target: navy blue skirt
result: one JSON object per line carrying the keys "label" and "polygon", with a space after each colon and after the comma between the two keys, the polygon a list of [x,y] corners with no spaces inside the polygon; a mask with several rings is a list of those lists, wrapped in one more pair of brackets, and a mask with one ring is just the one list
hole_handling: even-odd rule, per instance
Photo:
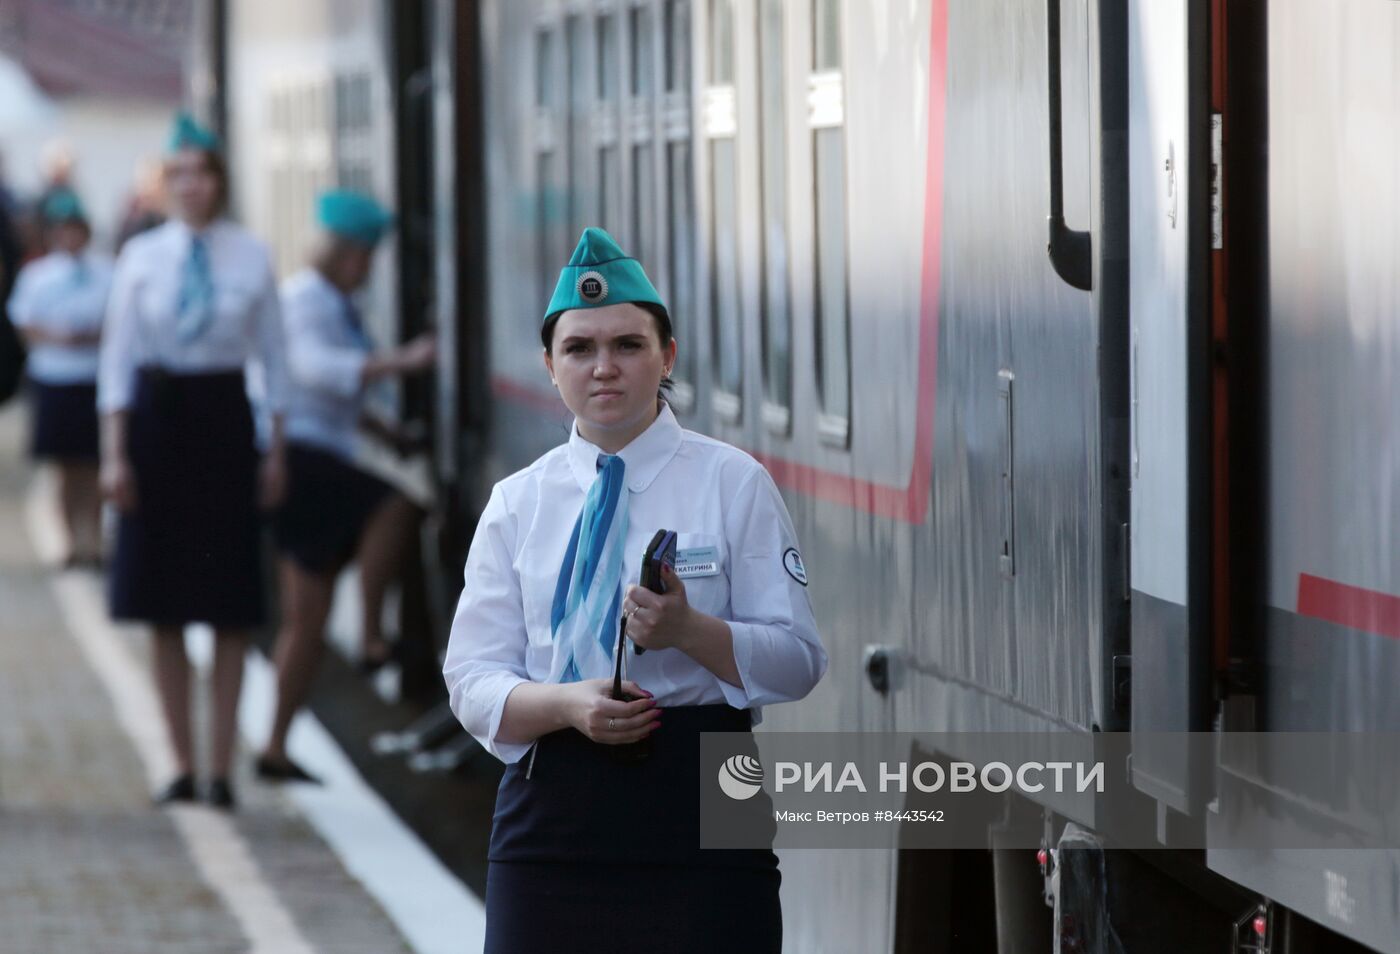
{"label": "navy blue skirt", "polygon": [[28,383],[32,412],[31,454],[32,458],[69,462],[96,463],[99,457],[99,431],[95,383],[50,384],[31,379]]}
{"label": "navy blue skirt", "polygon": [[309,445],[292,442],[287,446],[288,494],[275,516],[273,526],[278,549],[291,557],[307,572],[324,573],[336,571],[352,558],[365,527],[372,515],[396,491],[382,480],[355,467],[335,454]]}
{"label": "navy blue skirt", "polygon": [[265,618],[257,486],[258,455],[251,412],[241,371],[181,375],[147,368],[139,374],[127,422],[127,451],[135,476],[137,504],[134,510],[120,515],[110,581],[110,605],[113,618],[171,626],[202,621],[228,629],[259,626]]}
{"label": "navy blue skirt", "polygon": [[[700,848],[700,732],[749,732],[750,712],[722,705],[665,708],[661,728],[653,733],[651,757],[639,763],[621,762],[572,728],[540,738],[533,754],[508,767],[499,786],[489,854],[486,954],[532,954],[546,951],[689,954],[727,950],[779,954],[782,934],[778,861],[771,848],[708,850]],[[752,801],[755,809],[773,817],[765,795]]]}

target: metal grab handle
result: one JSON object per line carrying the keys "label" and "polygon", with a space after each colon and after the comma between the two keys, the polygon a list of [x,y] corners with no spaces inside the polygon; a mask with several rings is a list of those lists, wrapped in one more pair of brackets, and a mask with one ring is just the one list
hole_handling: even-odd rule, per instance
{"label": "metal grab handle", "polygon": [[1092,289],[1092,239],[1090,231],[1078,231],[1067,228],[1064,221],[1063,202],[1060,6],[1062,0],[1047,0],[1047,52],[1048,74],[1050,209],[1048,219],[1049,231],[1048,254],[1053,267],[1061,279],[1074,288],[1087,291]]}

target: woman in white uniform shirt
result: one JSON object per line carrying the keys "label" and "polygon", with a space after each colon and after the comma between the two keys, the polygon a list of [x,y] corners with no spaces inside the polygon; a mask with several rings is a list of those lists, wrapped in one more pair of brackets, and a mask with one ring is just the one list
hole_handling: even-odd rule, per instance
{"label": "woman in white uniform shirt", "polygon": [[65,566],[97,566],[101,560],[98,426],[96,400],[99,341],[112,278],[111,259],[89,250],[90,230],[80,202],[74,193],[63,189],[50,194],[40,210],[49,253],[23,267],[8,305],[11,319],[30,347],[27,368],[33,405],[32,454],[36,459],[52,461],[56,467],[61,510],[69,546]]}
{"label": "woman in white uniform shirt", "polygon": [[[235,800],[228,782],[247,632],[264,621],[259,512],[279,503],[285,482],[281,427],[287,382],[278,297],[268,249],[248,232],[222,217],[227,197],[227,178],[215,136],[183,115],[177,118],[165,169],[173,220],[130,241],[118,259],[101,356],[98,405],[103,417],[102,486],[121,513],[109,591],[113,618],[153,624],[156,679],[173,745],[178,776],[156,796],[158,802],[194,799],[188,703],[190,669],[181,638],[185,624],[207,622],[215,629],[213,741],[208,801],[229,809]],[[266,403],[272,422],[269,446],[260,463],[243,371],[250,362],[261,366]]]}
{"label": "woman in white uniform shirt", "polygon": [[429,332],[398,348],[376,350],[352,298],[370,278],[374,251],[394,217],[369,196],[346,190],[331,190],[317,197],[317,221],[323,232],[309,266],[288,278],[281,288],[291,379],[286,425],[289,491],[273,522],[280,559],[282,624],[277,639],[278,698],[267,746],[255,765],[258,776],[267,780],[316,781],[286,756],[286,739],[293,716],[306,699],[322,653],[324,624],[330,611],[338,572],[352,559],[358,564],[360,580],[363,668],[370,672],[390,658],[380,627],[385,593],[413,539],[420,512],[401,492],[356,464],[360,429],[366,425],[388,436],[385,424],[364,414],[366,389],[390,377],[426,372],[435,362],[435,337]]}
{"label": "woman in white uniform shirt", "polygon": [[[745,951],[777,952],[781,944],[777,862],[770,849],[700,851],[698,745],[701,731],[747,732],[762,706],[800,699],[822,678],[827,662],[810,609],[798,545],[781,497],[764,468],[739,449],[682,429],[657,391],[676,360],[669,316],[643,270],[601,230],[588,229],[561,277],[542,330],[546,367],[576,420],[568,442],[495,486],[472,543],[444,667],[453,708],[467,730],[508,766],[497,797],[489,859],[486,951],[517,954],[558,949],[561,931],[568,931],[570,951],[711,951],[733,947],[732,925],[742,924]],[[666,575],[664,596],[637,588],[641,556],[656,529],[678,531],[677,572]],[[628,616],[627,635],[646,655],[627,652],[629,702],[610,698],[619,615]],[[616,747],[648,738],[651,756],[638,763],[619,760]]]}

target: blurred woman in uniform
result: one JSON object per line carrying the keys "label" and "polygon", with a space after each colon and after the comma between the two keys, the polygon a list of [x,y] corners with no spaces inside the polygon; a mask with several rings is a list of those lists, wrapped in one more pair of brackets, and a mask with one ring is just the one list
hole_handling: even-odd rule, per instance
{"label": "blurred woman in uniform", "polygon": [[[739,449],[681,428],[660,391],[678,354],[667,310],[642,268],[602,230],[588,229],[559,280],[541,328],[545,367],[575,420],[567,442],[496,485],[476,527],[444,666],[452,708],[468,731],[507,765],[498,793],[488,858],[486,952],[528,954],[567,948],[579,952],[707,952],[732,948],[774,954],[782,947],[777,861],[770,847],[701,851],[699,827],[699,733],[747,733],[765,705],[800,699],[816,685],[828,664],[810,608],[798,544],[782,498],[765,468]],[[675,570],[662,572],[663,594],[636,586],[647,541],[661,528],[678,533]],[[613,696],[616,653],[623,653],[631,676]],[[650,755],[639,761],[624,746],[646,739]],[[627,651],[619,630],[625,620],[625,634],[645,655]]]}
{"label": "blurred woman in uniform", "polygon": [[[258,512],[280,502],[285,482],[282,418],[287,384],[279,302],[268,248],[225,216],[229,180],[216,136],[182,113],[172,132],[165,173],[172,217],[168,223],[131,239],[118,259],[101,354],[99,397],[103,434],[102,485],[120,513],[110,584],[111,613],[115,619],[143,621],[153,625],[156,681],[174,749],[177,776],[155,796],[158,803],[195,798],[189,713],[190,667],[181,637],[186,624],[203,621],[214,627],[213,735],[207,800],[227,809],[235,804],[229,776],[248,631],[265,620]],[[259,460],[244,365],[259,364],[272,427],[267,451]]]}
{"label": "blurred woman in uniform", "polygon": [[59,190],[51,192],[40,210],[48,253],[23,267],[9,303],[10,318],[29,346],[28,371],[33,408],[31,453],[36,460],[51,461],[56,467],[60,508],[68,543],[64,566],[98,566],[101,561],[98,424],[96,402],[99,341],[112,278],[111,259],[89,250],[91,232],[82,206],[74,192]]}
{"label": "blurred woman in uniform", "polygon": [[286,738],[294,713],[304,703],[321,656],[324,630],[338,573],[352,559],[359,564],[362,619],[362,666],[371,670],[386,661],[391,651],[380,630],[385,590],[396,574],[419,519],[418,510],[401,493],[355,464],[359,429],[383,431],[384,425],[364,413],[363,400],[367,387],[395,376],[426,372],[435,362],[435,338],[427,333],[398,348],[377,350],[366,330],[352,296],[368,282],[375,248],[393,217],[370,197],[339,189],[318,197],[317,218],[322,234],[309,266],[283,282],[282,296],[291,378],[286,427],[289,491],[274,524],[279,551],[283,620],[277,643],[278,701],[269,742],[255,765],[259,776],[268,780],[316,781],[286,756]]}

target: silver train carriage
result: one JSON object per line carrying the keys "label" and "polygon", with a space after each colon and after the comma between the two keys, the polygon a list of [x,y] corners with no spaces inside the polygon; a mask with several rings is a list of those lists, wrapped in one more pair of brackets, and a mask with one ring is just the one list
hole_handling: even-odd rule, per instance
{"label": "silver train carriage", "polygon": [[[431,421],[437,440],[434,486],[450,530],[500,478],[562,440],[568,420],[541,367],[536,319],[581,227],[601,223],[638,254],[672,306],[680,352],[674,404],[684,423],[750,450],[782,486],[802,541],[832,671],[809,700],[771,711],[771,729],[922,732],[933,752],[943,732],[1133,732],[1132,782],[1158,821],[1162,850],[1102,852],[1097,869],[1051,870],[988,834],[989,852],[790,851],[783,856],[786,942],[790,951],[959,950],[1400,950],[1400,851],[1215,850],[1211,825],[1242,824],[1259,801],[1299,824],[1385,825],[1348,803],[1344,786],[1196,758],[1160,733],[1258,729],[1384,732],[1400,728],[1392,687],[1400,680],[1400,416],[1400,174],[1400,5],[1390,0],[688,0],[323,0],[292,5],[240,0],[211,32],[211,102],[227,112],[245,217],[288,250],[304,239],[296,214],[309,187],[337,180],[396,196],[406,224],[377,286],[406,336],[432,314],[447,345],[434,393],[404,395],[402,413]],[[1099,804],[1019,805],[1096,851]],[[1195,831],[1207,848],[1176,848],[1178,831]],[[1104,933],[1066,918],[1072,900]]]}

